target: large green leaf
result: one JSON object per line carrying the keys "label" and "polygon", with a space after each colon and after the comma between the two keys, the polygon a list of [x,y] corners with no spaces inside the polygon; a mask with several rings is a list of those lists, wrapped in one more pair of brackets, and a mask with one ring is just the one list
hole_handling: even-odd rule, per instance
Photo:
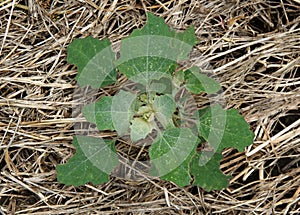
{"label": "large green leaf", "polygon": [[185,72],[185,76],[186,86],[189,91],[193,93],[198,94],[202,92],[205,92],[209,94],[215,93],[221,89],[221,87],[219,83],[213,79],[204,74],[200,73],[198,67],[193,67],[186,71]]}
{"label": "large green leaf", "polygon": [[71,185],[78,186],[90,182],[94,184],[99,184],[104,183],[109,181],[109,175],[112,171],[118,164],[118,158],[114,146],[113,141],[104,140],[100,138],[91,137],[85,136],[78,136],[74,138],[73,143],[76,148],[76,152],[74,156],[65,164],[59,165],[57,167],[57,177],[59,182],[67,185]]}
{"label": "large green leaf", "polygon": [[[192,160],[190,164],[190,172],[191,174],[194,178],[193,185],[199,186],[203,188],[208,191],[211,191],[212,189],[216,190],[220,190],[227,187],[228,185],[230,176],[228,176],[224,175],[220,169],[220,162],[222,158],[223,158],[221,153],[210,154],[214,152],[200,152],[195,155]],[[200,161],[203,159],[205,162]],[[209,158],[205,158],[205,157],[205,156]]]}
{"label": "large green leaf", "polygon": [[104,96],[98,101],[84,106],[83,111],[82,109],[83,114],[88,121],[97,125],[98,130],[115,130],[114,127],[112,119],[112,114],[111,109],[112,101],[113,97],[109,96]]}
{"label": "large green leaf", "polygon": [[251,145],[253,142],[254,135],[246,121],[244,120],[243,116],[239,114],[237,110],[233,109],[227,110],[222,109],[221,105],[214,105],[199,111],[199,118],[200,122],[199,127],[199,133],[216,151],[221,152],[225,148],[230,147],[238,149],[239,151],[243,151],[245,147]]}
{"label": "large green leaf", "polygon": [[157,17],[150,13],[146,13],[148,17],[146,25],[142,29],[134,30],[129,37],[122,39],[120,54],[120,59],[116,63],[120,71],[128,78],[136,82],[142,83],[145,85],[149,85],[151,80],[156,79],[156,81],[167,74],[171,74],[177,66],[176,61],[187,59],[189,53],[197,42],[194,32],[194,28],[192,27],[181,33],[177,33],[168,27],[162,18]]}
{"label": "large green leaf", "polygon": [[198,138],[194,135],[190,129],[184,128],[168,127],[156,140],[152,145],[149,150],[149,154],[151,162],[150,174],[156,176],[162,177],[167,180],[171,180],[178,184],[179,186],[183,186],[187,184],[187,181],[190,181],[190,176],[188,172],[188,164],[190,159],[190,155],[195,152],[195,147],[197,146]]}
{"label": "large green leaf", "polygon": [[165,180],[167,181],[171,181],[175,183],[180,187],[184,187],[185,186],[190,185],[192,179],[189,171],[189,165],[191,161],[192,158],[196,152],[196,144],[195,147],[184,161],[176,168],[170,172],[160,177],[160,178]]}
{"label": "large green leaf", "polygon": [[88,86],[88,85],[96,89],[115,83],[116,79],[116,70],[113,62],[115,58],[115,53],[111,49],[111,44],[108,39],[101,40],[90,37],[87,37],[82,39],[76,39],[69,45],[67,49],[68,53],[67,60],[70,64],[75,64],[78,69],[78,74],[76,77],[77,82],[81,87]]}

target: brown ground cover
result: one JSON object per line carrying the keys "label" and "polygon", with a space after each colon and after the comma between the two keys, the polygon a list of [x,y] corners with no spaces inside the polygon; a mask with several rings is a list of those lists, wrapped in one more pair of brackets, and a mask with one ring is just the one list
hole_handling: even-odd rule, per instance
{"label": "brown ground cover", "polygon": [[[177,0],[161,1],[157,0],[123,1],[118,0],[110,1],[74,0],[70,1],[54,0],[0,0],[0,179],[0,214],[179,214],[300,214],[300,110],[300,0],[226,0]],[[146,10],[164,18],[169,25],[178,30],[183,30],[194,24],[199,43],[191,54],[191,63],[216,73],[223,88],[227,108],[237,108],[251,126],[255,134],[254,143],[241,154],[233,149],[223,150],[224,158],[221,164],[222,172],[232,176],[229,187],[221,191],[208,192],[192,186],[181,189],[172,183],[153,178],[135,181],[112,177],[109,183],[95,186],[90,183],[80,187],[66,186],[58,183],[56,179],[56,165],[67,161],[75,152],[71,142],[75,132],[73,127],[75,120],[72,116],[72,106],[82,103],[80,99],[74,99],[76,68],[66,62],[66,47],[75,38],[90,36],[101,39],[107,37],[118,46],[118,41],[134,29],[142,27],[146,20]],[[100,96],[115,91],[112,87],[94,94]],[[118,145],[119,149],[126,147],[125,143]]]}

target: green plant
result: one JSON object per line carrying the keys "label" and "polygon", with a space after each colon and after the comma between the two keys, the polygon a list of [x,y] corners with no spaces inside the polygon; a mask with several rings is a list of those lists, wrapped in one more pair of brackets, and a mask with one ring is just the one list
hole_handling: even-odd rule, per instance
{"label": "green plant", "polygon": [[[117,72],[124,75],[134,85],[134,89],[122,88],[113,96],[103,96],[96,102],[87,105],[81,110],[88,121],[95,124],[100,131],[107,130],[116,131],[119,137],[129,135],[132,142],[138,142],[150,136],[154,139],[150,144],[149,153],[151,165],[149,172],[151,176],[158,176],[162,179],[172,181],[181,187],[191,184],[202,187],[208,190],[225,188],[228,184],[229,176],[224,175],[220,170],[220,161],[223,157],[221,153],[224,148],[233,147],[241,151],[252,143],[253,135],[244,119],[235,109],[225,110],[217,104],[198,110],[197,105],[193,100],[194,95],[201,93],[214,94],[221,90],[220,83],[200,72],[199,68],[192,67],[185,70],[179,69],[178,62],[188,60],[190,51],[197,41],[192,27],[181,33],[176,32],[168,27],[162,19],[148,13],[148,21],[142,29],[134,30],[129,37],[122,39],[119,59],[115,59],[116,54],[112,51],[110,42],[106,39],[101,41],[90,37],[83,39],[76,39],[68,46],[68,63],[76,65],[78,69],[77,82],[81,87],[88,86],[97,89],[113,84],[118,85]],[[65,164],[57,165],[58,181],[68,185],[81,185],[88,182],[98,184],[108,182],[110,173],[118,166],[118,156],[114,144],[115,140],[98,138],[86,136],[75,136],[73,143],[76,148],[76,154]],[[213,150],[207,151],[199,151],[198,147],[207,142]]]}

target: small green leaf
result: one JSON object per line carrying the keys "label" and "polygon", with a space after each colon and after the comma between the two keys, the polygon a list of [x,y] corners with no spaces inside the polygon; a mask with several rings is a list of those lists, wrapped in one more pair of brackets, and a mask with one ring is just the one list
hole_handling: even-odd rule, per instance
{"label": "small green leaf", "polygon": [[194,33],[194,28],[192,27],[181,33],[177,33],[168,27],[162,18],[157,17],[150,13],[147,13],[148,19],[146,24],[142,29],[134,30],[129,37],[122,39],[120,54],[120,59],[116,63],[121,73],[125,74],[127,78],[133,81],[149,85],[151,80],[158,80],[161,78],[171,74],[177,66],[177,60],[181,60],[188,59],[188,56],[193,46],[197,43],[197,39]]}
{"label": "small green leaf", "polygon": [[180,88],[182,83],[185,81],[185,74],[183,70],[182,70],[175,72],[175,73],[173,77],[173,82],[176,88]]}
{"label": "small green leaf", "polygon": [[144,139],[147,135],[151,133],[151,132],[155,127],[153,123],[155,122],[151,121],[149,122],[144,119],[139,118],[135,118],[131,121],[132,123],[130,127],[131,131],[130,136],[132,141],[135,142],[139,140]]}
{"label": "small green leaf", "polygon": [[151,92],[155,92],[161,94],[167,94],[172,95],[173,88],[172,81],[170,78],[162,77],[161,79],[157,80],[153,80],[150,85],[148,90],[146,91]]}
{"label": "small green leaf", "polygon": [[239,151],[243,151],[245,147],[251,145],[253,142],[254,135],[246,121],[244,120],[243,116],[239,114],[237,110],[233,109],[229,110],[225,110],[219,105],[214,105],[199,111],[199,118],[200,122],[199,127],[199,133],[216,151],[221,152],[225,148],[230,147],[238,149]]}
{"label": "small green leaf", "polygon": [[88,86],[88,85],[95,89],[96,89],[115,83],[117,71],[116,70],[113,62],[115,58],[115,53],[111,49],[111,44],[107,38],[101,41],[97,39],[90,37],[80,39],[76,39],[69,45],[67,49],[68,53],[67,60],[70,64],[75,64],[78,69],[78,73],[76,77],[77,82],[81,87]]}
{"label": "small green leaf", "polygon": [[165,176],[166,180],[172,180],[180,186],[186,184],[187,178],[189,178],[188,170],[186,169],[190,154],[195,152],[195,148],[199,139],[194,135],[190,129],[184,128],[168,127],[156,140],[152,145],[149,150],[149,154],[151,162],[150,174],[154,176]]}
{"label": "small green leaf", "polygon": [[118,158],[112,141],[104,140],[100,138],[91,137],[85,136],[78,136],[74,138],[73,143],[76,148],[76,152],[74,156],[65,164],[59,165],[57,167],[57,177],[59,182],[64,184],[69,185],[79,186],[89,182],[93,183],[95,185],[107,182],[109,181],[109,175],[118,164]]}
{"label": "small green leaf", "polygon": [[185,70],[185,74],[186,86],[189,91],[193,93],[198,94],[202,92],[205,92],[209,94],[215,93],[221,89],[221,87],[219,83],[213,79],[204,74],[201,74],[198,67],[193,67],[186,71]]}
{"label": "small green leaf", "polygon": [[171,96],[167,95],[163,95],[161,96],[157,96],[154,98],[153,107],[155,114],[156,117],[163,127],[165,127],[168,125],[172,124],[172,116],[176,109],[176,105],[174,100]]}
{"label": "small green leaf", "polygon": [[134,94],[121,90],[120,92],[113,97],[111,108],[112,120],[113,126],[117,132],[120,136],[127,134],[129,134],[130,121],[131,121],[135,113],[136,100],[137,96]]}
{"label": "small green leaf", "polygon": [[88,121],[97,125],[98,130],[111,130],[111,131],[115,130],[113,124],[111,110],[112,101],[113,97],[109,96],[104,96],[98,101],[84,106],[83,111],[82,109],[83,114],[87,120]]}
{"label": "small green leaf", "polygon": [[[203,188],[208,191],[215,190],[220,190],[227,187],[228,185],[230,176],[228,176],[224,175],[220,169],[220,162],[223,157],[222,154],[216,153],[213,155],[209,154],[213,152],[200,152],[195,155],[192,160],[190,164],[190,170],[191,176],[192,174],[194,178],[193,185],[202,187]],[[207,156],[204,154],[208,154],[209,159],[208,162],[202,163],[201,160],[203,156]],[[206,160],[206,158],[203,159]]]}

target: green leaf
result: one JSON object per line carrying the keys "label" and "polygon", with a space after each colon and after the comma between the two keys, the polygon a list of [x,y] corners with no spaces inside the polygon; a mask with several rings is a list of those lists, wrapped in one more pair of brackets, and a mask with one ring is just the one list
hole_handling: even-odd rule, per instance
{"label": "green leaf", "polygon": [[85,136],[78,136],[74,138],[73,143],[76,148],[76,152],[74,156],[65,164],[59,165],[57,167],[57,177],[59,182],[64,184],[69,185],[79,186],[89,182],[93,183],[95,185],[107,182],[109,181],[109,175],[118,164],[118,158],[112,141],[104,140],[100,138],[91,137]]}
{"label": "green leaf", "polygon": [[152,121],[149,122],[144,119],[140,118],[135,118],[131,121],[132,123],[130,127],[131,131],[130,136],[132,141],[135,142],[139,140],[144,139],[147,135],[151,133],[151,132],[155,127],[153,123],[154,123],[153,121],[151,122]]}
{"label": "green leaf", "polygon": [[146,13],[148,17],[146,25],[142,29],[134,30],[129,37],[122,39],[120,54],[120,59],[116,63],[121,73],[125,74],[127,78],[133,81],[149,85],[151,80],[158,80],[163,77],[171,77],[169,75],[173,72],[177,66],[176,60],[181,60],[188,59],[188,56],[193,46],[197,43],[197,39],[194,33],[194,28],[192,27],[181,33],[177,33],[168,27],[162,18],[157,17],[150,13]]}
{"label": "green leaf", "polygon": [[124,135],[129,134],[130,121],[131,121],[135,113],[136,100],[137,96],[134,94],[121,90],[118,94],[113,97],[111,108],[112,120],[113,126],[117,132],[120,136]]}
{"label": "green leaf", "polygon": [[199,133],[216,151],[221,152],[225,148],[230,147],[238,149],[239,151],[243,151],[245,147],[251,145],[253,142],[254,135],[246,121],[244,120],[243,116],[239,114],[237,110],[233,109],[227,110],[222,109],[221,105],[214,105],[199,111],[199,118],[200,122],[199,127]]}
{"label": "green leaf", "polygon": [[172,79],[174,85],[176,88],[180,88],[182,83],[185,81],[185,74],[183,70],[180,70],[176,72],[175,73],[173,77],[173,81]]}
{"label": "green leaf", "polygon": [[173,124],[172,121],[172,116],[176,109],[176,105],[174,100],[171,96],[167,95],[163,95],[161,96],[157,96],[154,98],[153,107],[155,114],[155,115],[158,120],[162,125],[164,128],[168,125]]}
{"label": "green leaf", "polygon": [[189,91],[193,93],[198,94],[202,92],[205,92],[209,94],[215,93],[221,89],[221,87],[219,83],[213,79],[204,74],[201,74],[198,67],[193,67],[186,71],[185,70],[185,74],[186,86]]}
{"label": "green leaf", "polygon": [[190,185],[192,179],[189,171],[189,165],[191,161],[192,158],[196,152],[196,147],[195,147],[185,160],[179,166],[169,173],[166,174],[166,175],[159,177],[162,179],[167,181],[171,181],[175,183],[180,187],[184,187],[185,186]]}
{"label": "green leaf", "polygon": [[161,94],[167,94],[172,95],[173,87],[172,82],[173,81],[169,78],[162,77],[161,79],[157,80],[153,80],[150,85],[148,89],[146,90],[149,92],[155,92]]}
{"label": "green leaf", "polygon": [[152,145],[149,150],[149,154],[151,162],[150,174],[154,176],[159,176],[166,180],[171,180],[180,186],[188,185],[187,184],[191,179],[191,178],[188,172],[188,165],[190,158],[191,154],[195,153],[195,147],[197,146],[198,138],[194,135],[190,129],[184,128],[168,127],[156,140]]}
{"label": "green leaf", "polygon": [[68,46],[67,51],[68,52],[67,61],[71,64],[75,64],[78,69],[78,73],[76,77],[77,82],[81,87],[88,86],[88,85],[95,89],[96,89],[115,83],[117,71],[116,70],[113,62],[115,58],[115,53],[111,49],[111,44],[108,39],[100,40],[90,37],[80,39],[76,39]]}
{"label": "green leaf", "polygon": [[[216,153],[212,155],[213,152],[200,152],[195,155],[192,160],[190,164],[190,170],[191,176],[192,174],[194,178],[193,185],[202,187],[203,188],[208,191],[215,190],[220,190],[227,187],[228,185],[230,176],[228,176],[224,175],[220,169],[220,162],[223,157],[221,153]],[[204,158],[206,155],[209,159]],[[202,162],[201,159],[205,160],[205,162]]]}
{"label": "green leaf", "polygon": [[111,108],[113,97],[109,96],[104,96],[98,101],[84,106],[83,111],[82,109],[83,114],[87,120],[88,121],[97,125],[97,127],[100,131],[103,130],[111,130],[111,131],[115,130],[112,119],[112,115]]}
{"label": "green leaf", "polygon": [[149,59],[150,57],[138,57],[140,58],[136,58],[133,60],[129,60],[119,66],[118,67],[121,72],[126,75],[127,78],[137,83],[140,83],[148,87],[152,80],[157,80],[162,78],[163,77],[171,78],[171,74],[175,71],[176,65],[173,61],[167,59],[163,59],[156,57],[152,57]]}

